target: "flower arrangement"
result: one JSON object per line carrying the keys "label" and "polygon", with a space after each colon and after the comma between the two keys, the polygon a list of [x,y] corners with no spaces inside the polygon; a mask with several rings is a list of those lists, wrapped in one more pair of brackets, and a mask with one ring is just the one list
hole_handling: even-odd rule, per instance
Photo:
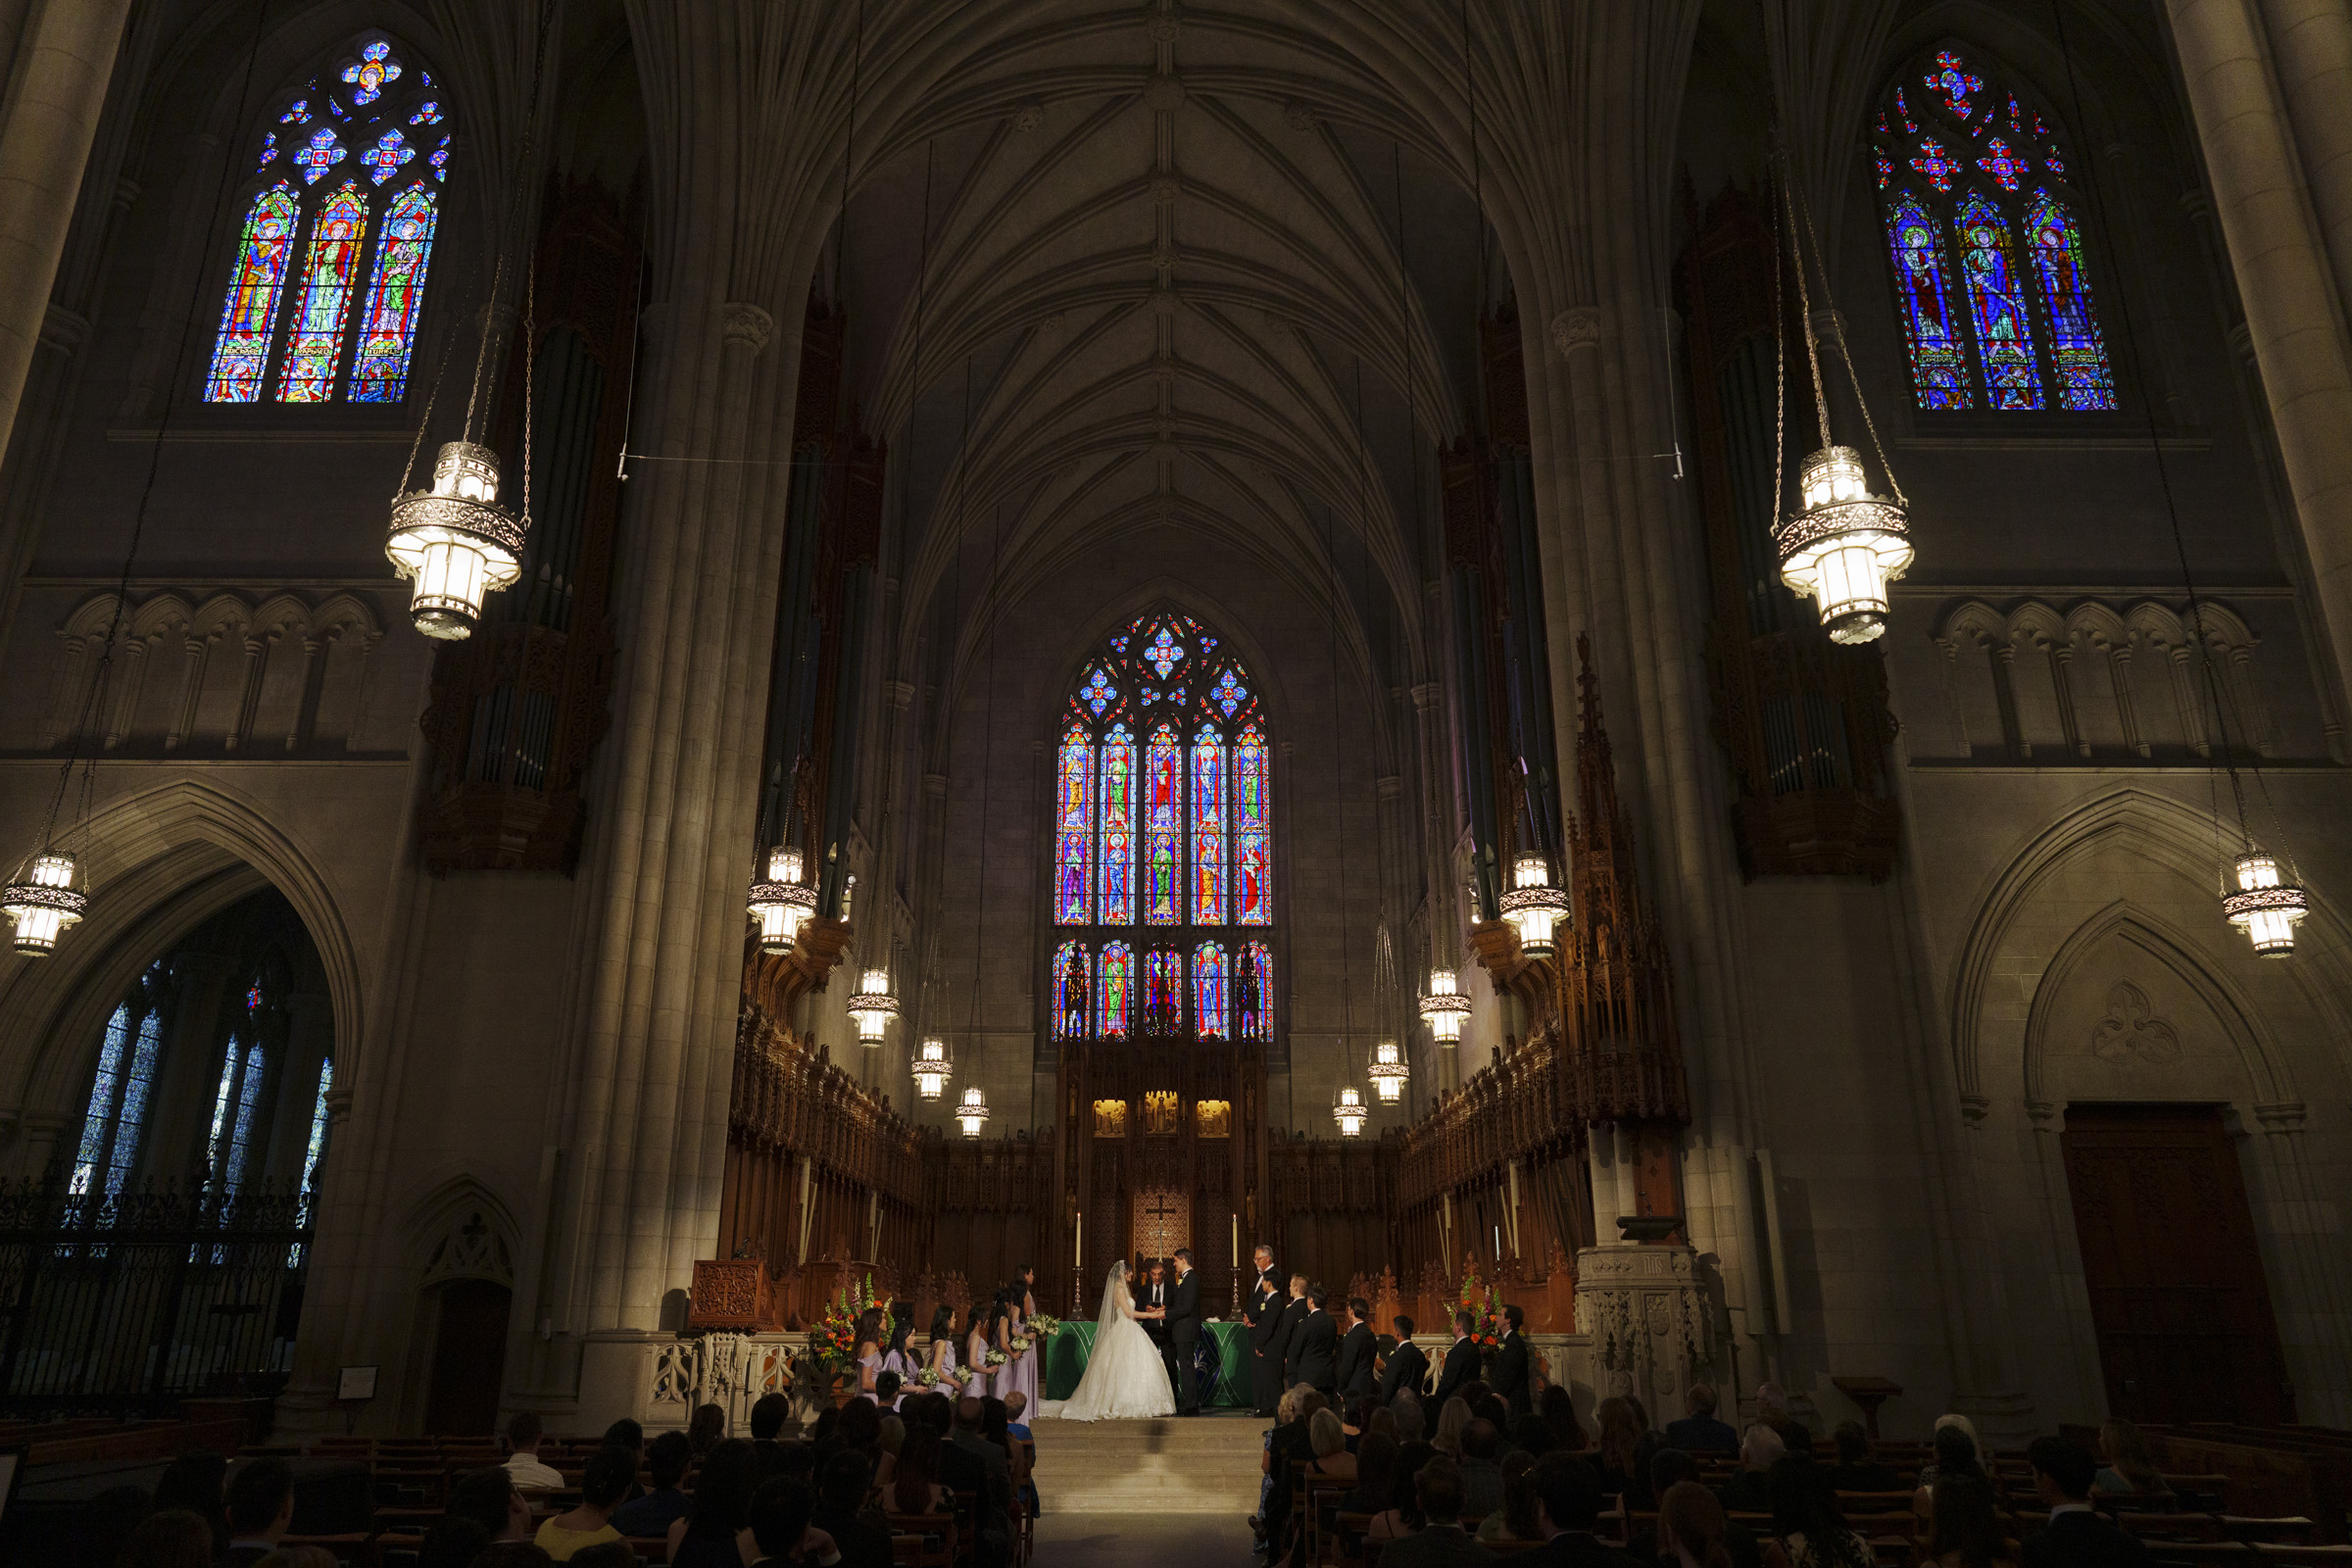
{"label": "flower arrangement", "polygon": [[815,1365],[826,1375],[838,1375],[857,1364],[857,1328],[858,1320],[867,1309],[878,1307],[887,1313],[890,1298],[875,1296],[870,1271],[853,1294],[847,1287],[837,1293],[823,1319],[808,1334],[808,1348]]}
{"label": "flower arrangement", "polygon": [[1008,1360],[1007,1353],[1003,1349],[992,1348],[984,1351],[984,1365],[992,1369],[1004,1366]]}
{"label": "flower arrangement", "polygon": [[1458,1299],[1452,1303],[1449,1314],[1467,1310],[1474,1317],[1469,1339],[1483,1356],[1498,1351],[1508,1327],[1502,1313],[1503,1303],[1497,1295],[1484,1289],[1474,1267],[1465,1273]]}

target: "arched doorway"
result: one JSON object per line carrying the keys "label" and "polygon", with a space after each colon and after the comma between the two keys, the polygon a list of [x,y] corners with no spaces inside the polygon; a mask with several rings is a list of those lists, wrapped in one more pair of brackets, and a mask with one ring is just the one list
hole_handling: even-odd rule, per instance
{"label": "arched doorway", "polygon": [[476,1436],[494,1433],[499,1412],[513,1292],[506,1286],[486,1278],[452,1279],[433,1290],[437,1298],[434,1348],[427,1392],[424,1432],[433,1435]]}

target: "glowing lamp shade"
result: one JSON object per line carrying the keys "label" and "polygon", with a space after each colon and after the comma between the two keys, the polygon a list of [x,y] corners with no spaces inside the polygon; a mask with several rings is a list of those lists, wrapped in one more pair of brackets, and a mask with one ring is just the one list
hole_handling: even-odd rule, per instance
{"label": "glowing lamp shade", "polygon": [[1376,1043],[1367,1074],[1374,1086],[1377,1099],[1386,1104],[1401,1102],[1403,1088],[1409,1077],[1409,1066],[1397,1041],[1385,1039]]}
{"label": "glowing lamp shade", "polygon": [[2224,898],[2224,909],[2229,920],[2247,934],[2258,956],[2284,957],[2292,955],[2295,939],[2295,925],[2309,912],[2304,890],[2284,881],[2276,858],[2255,850],[2240,858],[2234,865],[2238,891]]}
{"label": "glowing lamp shade", "polygon": [[1530,957],[1549,956],[1556,951],[1554,927],[1570,915],[1570,904],[1564,892],[1550,885],[1547,863],[1542,855],[1519,856],[1514,865],[1514,887],[1502,894],[1499,902],[1502,917],[1517,930],[1522,952]]}
{"label": "glowing lamp shade", "polygon": [[1859,456],[1851,447],[1832,446],[1811,454],[1800,471],[1800,511],[1781,518],[1774,535],[1785,584],[1798,594],[1817,600],[1822,623],[1834,641],[1849,645],[1870,641],[1883,635],[1887,609],[1887,583],[1903,574],[1913,560],[1903,506],[1869,493]]}
{"label": "glowing lamp shade", "polygon": [[858,1025],[859,1044],[875,1048],[881,1044],[887,1024],[900,1010],[899,1001],[889,992],[889,977],[884,969],[869,969],[863,972],[859,990],[849,999],[848,1012]]}
{"label": "glowing lamp shade", "polygon": [[1436,970],[1431,973],[1430,992],[1419,999],[1419,1012],[1429,1023],[1435,1037],[1441,1044],[1451,1047],[1459,1042],[1464,1021],[1471,1009],[1470,1000],[1458,993],[1454,971]]}
{"label": "glowing lamp shade", "polygon": [[418,631],[431,638],[456,641],[467,637],[480,617],[485,593],[511,585],[517,578],[524,540],[523,524],[498,505],[498,461],[491,449],[467,442],[450,442],[439,449],[430,489],[396,498],[385,551],[401,576],[414,582],[412,616]]}
{"label": "glowing lamp shade", "polygon": [[751,916],[758,922],[761,951],[773,955],[788,954],[794,947],[800,930],[814,913],[815,891],[802,885],[803,858],[800,850],[779,845],[769,852],[765,878],[750,885],[748,904]]}
{"label": "glowing lamp shade", "polygon": [[980,1087],[966,1087],[955,1113],[966,1139],[978,1139],[991,1114]]}
{"label": "glowing lamp shade", "polygon": [[74,856],[44,850],[31,857],[0,897],[0,907],[14,923],[14,951],[34,958],[51,955],[63,933],[82,918],[86,904],[85,894],[75,886],[79,870]]}
{"label": "glowing lamp shade", "polygon": [[925,1101],[938,1101],[954,1071],[952,1057],[944,1042],[935,1038],[922,1040],[912,1069],[919,1099]]}
{"label": "glowing lamp shade", "polygon": [[1360,1137],[1369,1112],[1360,1090],[1350,1084],[1338,1089],[1333,1107],[1333,1115],[1343,1139]]}

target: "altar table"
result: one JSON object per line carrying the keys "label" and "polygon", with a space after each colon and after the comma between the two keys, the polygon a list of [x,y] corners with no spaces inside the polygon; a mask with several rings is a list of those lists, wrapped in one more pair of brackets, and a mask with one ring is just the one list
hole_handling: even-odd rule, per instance
{"label": "altar table", "polygon": [[[1196,1353],[1196,1375],[1200,1378],[1202,1408],[1247,1408],[1252,1404],[1251,1352],[1244,1322],[1205,1322]],[[1077,1387],[1092,1350],[1098,1325],[1090,1322],[1063,1322],[1045,1349],[1041,1381],[1041,1397],[1054,1400],[1066,1400]]]}

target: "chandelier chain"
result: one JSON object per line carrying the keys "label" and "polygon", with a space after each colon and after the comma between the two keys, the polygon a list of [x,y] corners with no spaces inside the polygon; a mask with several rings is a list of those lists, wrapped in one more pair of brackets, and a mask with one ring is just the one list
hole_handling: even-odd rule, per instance
{"label": "chandelier chain", "polygon": [[[1833,296],[1830,303],[1835,346],[1839,360],[1843,363],[1874,451],[1895,501],[1907,510],[1908,503],[1882,442],[1846,340],[1842,322]],[[1825,260],[1809,207],[1798,197],[1795,207],[1805,239],[1813,253],[1814,265],[1822,279],[1826,296],[1829,292],[1829,277]],[[1807,320],[1809,342],[1811,322]]]}

